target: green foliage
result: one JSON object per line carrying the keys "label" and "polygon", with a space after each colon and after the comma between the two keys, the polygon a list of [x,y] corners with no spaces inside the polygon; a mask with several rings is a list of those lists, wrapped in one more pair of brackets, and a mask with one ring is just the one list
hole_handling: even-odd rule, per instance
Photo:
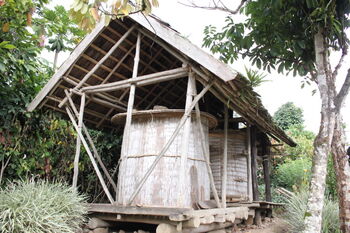
{"label": "green foliage", "polygon": [[85,216],[87,213],[87,209],[84,204],[86,200],[86,197],[77,193],[76,190],[64,184],[56,183],[51,184],[45,181],[32,181],[20,181],[9,184],[6,189],[0,191],[0,231],[4,233],[20,233],[24,232],[31,233],[44,233],[48,232],[55,233],[74,233],[78,230],[85,220]]}
{"label": "green foliage", "polygon": [[73,20],[83,29],[87,31],[91,31],[99,20],[102,18],[107,26],[111,19],[120,18],[133,14],[141,12],[146,15],[150,14],[153,8],[159,6],[158,0],[137,0],[133,1],[121,0],[115,0],[111,1],[103,0],[94,0],[90,1],[86,0],[74,0],[71,6],[70,13]]}
{"label": "green foliage", "polygon": [[[307,214],[306,212],[307,208],[308,194],[306,191],[302,191],[298,193],[291,193],[289,197],[285,197],[286,209],[284,217],[289,226],[289,232],[297,233],[303,231],[304,227],[304,219]],[[322,233],[340,233],[339,224],[339,211],[338,202],[331,200],[326,197],[322,213]]]}
{"label": "green foliage", "polygon": [[50,49],[48,50],[59,52],[68,50],[72,50],[76,44],[80,42],[81,39],[85,36],[86,32],[78,28],[78,26],[69,18],[69,14],[63,6],[57,6],[53,9],[44,8],[42,12],[42,17],[36,27],[36,30],[41,30],[46,27],[45,34],[48,39],[50,45],[45,48]]}
{"label": "green foliage", "polygon": [[294,75],[298,74],[304,76],[314,71],[315,54],[314,51],[314,35],[321,27],[324,31],[324,34],[328,42],[328,46],[336,50],[344,49],[347,45],[348,41],[346,37],[345,30],[350,25],[348,17],[350,10],[350,1],[334,0],[329,1],[321,0],[304,0],[300,1],[290,0],[283,1],[267,0],[260,0],[258,1],[248,1],[242,11],[247,17],[246,21],[242,23],[237,23],[230,17],[226,17],[226,25],[220,32],[214,26],[208,26],[204,31],[205,35],[203,46],[209,47],[213,53],[220,53],[222,61],[231,63],[240,56],[249,58],[253,65],[268,70],[275,69],[280,73],[293,71]]}
{"label": "green foliage", "polygon": [[285,161],[285,163],[278,165],[275,172],[273,181],[275,186],[287,188],[287,189],[296,191],[308,185],[311,173],[310,168],[311,170],[311,161],[308,157],[303,159],[291,160]]}
{"label": "green foliage", "polygon": [[260,86],[261,86],[261,84],[268,81],[268,80],[264,79],[266,78],[266,75],[263,74],[256,70],[249,69],[246,67],[245,66],[246,75],[245,77],[249,82],[250,87],[254,88]]}
{"label": "green foliage", "polygon": [[287,132],[288,135],[293,138],[293,140],[297,143],[297,147],[293,147],[285,146],[284,151],[283,153],[292,159],[303,158],[307,157],[308,158],[312,158],[314,146],[313,145],[315,137],[314,133],[310,131],[305,130],[302,125],[294,125],[289,128]]}
{"label": "green foliage", "polygon": [[[57,7],[50,11],[44,6],[47,1],[33,0],[20,1],[8,0],[0,8],[0,96],[1,101],[0,110],[0,184],[5,186],[8,181],[24,178],[29,174],[50,180],[61,179],[70,182],[72,175],[76,136],[72,126],[59,115],[44,110],[32,113],[26,113],[25,108],[52,75],[53,73],[47,62],[39,57],[40,52],[44,49],[44,42],[47,37],[54,37],[59,34],[63,35],[65,30],[69,30],[65,39],[66,43],[65,48],[69,48],[79,41],[82,35],[80,30],[73,25],[63,7]],[[102,132],[90,130],[96,143],[96,147],[101,153],[107,169],[114,170],[117,162],[120,149],[120,137],[112,132]],[[97,185],[98,181],[90,162],[83,149],[80,162],[79,190],[88,193],[91,200],[95,200],[98,195],[101,201],[105,196],[100,195],[101,187]],[[31,26],[33,30],[27,30]]]}
{"label": "green foliage", "polygon": [[286,130],[295,125],[302,125],[304,121],[303,118],[303,113],[302,109],[296,106],[291,102],[286,102],[288,103],[283,104],[275,113],[273,117],[274,121],[277,125],[278,126],[284,130]]}

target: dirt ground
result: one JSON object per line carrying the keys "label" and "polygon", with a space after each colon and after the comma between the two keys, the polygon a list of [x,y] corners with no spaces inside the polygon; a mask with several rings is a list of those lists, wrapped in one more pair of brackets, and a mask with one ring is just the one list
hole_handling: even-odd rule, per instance
{"label": "dirt ground", "polygon": [[238,229],[240,230],[235,232],[238,233],[286,233],[287,231],[287,225],[282,219],[278,218],[273,218],[271,219],[266,219],[266,221],[260,226],[259,227],[254,225],[245,227],[244,229]]}

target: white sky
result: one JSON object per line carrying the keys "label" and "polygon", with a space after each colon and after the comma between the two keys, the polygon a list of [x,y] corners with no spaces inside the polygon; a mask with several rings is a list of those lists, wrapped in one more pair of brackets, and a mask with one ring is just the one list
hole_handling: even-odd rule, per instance
{"label": "white sky", "polygon": [[[271,115],[283,104],[289,101],[294,102],[297,106],[302,108],[304,112],[304,116],[305,124],[307,129],[317,133],[320,122],[320,102],[318,92],[313,96],[311,94],[312,90],[317,89],[315,85],[311,86],[306,86],[301,90],[302,77],[293,77],[292,75],[286,76],[273,72],[266,77],[271,81],[262,84],[256,91],[260,94],[264,105],[269,111]],[[208,25],[213,25],[220,29],[224,25],[224,21],[227,14],[221,12],[190,8],[179,4],[178,0],[158,0],[160,4],[159,8],[154,9],[153,13],[169,24],[183,35],[189,38],[195,44],[201,47],[204,27]],[[345,106],[342,111],[344,120],[346,125],[347,136],[347,141],[350,142],[350,99],[349,95],[345,102]],[[347,69],[350,67],[350,60],[348,56],[343,66],[339,73],[338,88],[345,77]],[[249,61],[238,60],[231,66],[236,70],[244,74],[244,66],[250,67]],[[73,0],[60,1],[58,0],[53,0],[52,5],[61,4],[68,8]],[[339,55],[335,54],[331,56],[333,68],[338,60]],[[58,61],[60,65],[68,56],[68,54],[60,54]],[[43,56],[50,61],[53,61],[53,54],[44,52]],[[205,4],[205,0],[201,1],[197,0],[198,4]],[[238,16],[234,20],[242,20],[242,17]],[[235,1],[223,1],[228,2],[227,6],[230,7],[230,3]],[[181,0],[181,2],[186,2],[186,0]]]}

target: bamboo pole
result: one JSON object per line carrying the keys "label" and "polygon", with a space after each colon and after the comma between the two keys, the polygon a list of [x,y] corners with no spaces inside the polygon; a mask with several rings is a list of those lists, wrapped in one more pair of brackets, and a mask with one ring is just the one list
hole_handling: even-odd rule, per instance
{"label": "bamboo pole", "polygon": [[[83,122],[82,122],[81,126],[93,150],[95,157],[97,160],[107,178],[116,192],[117,188],[115,183],[109,174],[109,173],[102,161],[102,160],[97,150],[89,133],[86,127]],[[68,94],[68,92],[66,92],[66,95],[68,99],[68,101],[74,113],[77,117],[81,115],[77,113],[79,112],[78,111],[74,104],[73,100],[71,98]],[[79,136],[78,138],[80,139]]]}
{"label": "bamboo pole", "polygon": [[[72,184],[73,188],[75,188],[77,187],[77,183],[79,170],[79,160],[81,148],[81,141],[79,137],[77,137],[76,147],[76,151],[74,161],[74,165],[73,180]],[[78,116],[78,130],[81,132],[83,121],[83,117],[85,105],[85,95],[84,93],[81,97],[80,110]],[[68,94],[68,92],[65,88],[65,92],[67,96]]]}
{"label": "bamboo pole", "polygon": [[[178,185],[179,189],[178,200],[177,205],[178,203],[178,207],[182,207],[183,205],[185,188],[187,185],[186,179],[187,161],[188,156],[189,142],[191,127],[191,113],[188,118],[185,120],[182,139],[182,143],[181,154],[180,163],[179,176]],[[193,75],[191,72],[188,77],[187,91],[186,94],[185,111],[188,111],[192,101],[194,92],[193,82],[192,79],[194,79]]]}
{"label": "bamboo pole", "polygon": [[[132,112],[134,103],[135,95],[135,91],[136,87],[133,83],[130,87],[127,111],[126,121],[124,129],[123,138],[122,148],[121,157],[122,158],[128,154],[129,141],[131,124],[132,118]],[[131,80],[137,77],[139,63],[140,57],[141,37],[141,33],[138,33],[137,38],[136,46],[136,50],[134,60],[133,72]],[[121,185],[119,185],[118,193],[116,195],[116,199],[117,199],[120,193],[120,189]],[[120,166],[124,166],[122,162]],[[121,167],[119,171],[122,171]]]}
{"label": "bamboo pole", "polygon": [[[136,25],[133,25],[118,41],[117,43],[113,45],[111,49],[109,50],[107,54],[105,54],[95,66],[86,74],[78,84],[78,85],[73,88],[76,89],[76,90],[80,88],[95,72],[109,57],[119,46],[129,35],[134,29],[135,29]],[[59,105],[60,109],[67,101],[67,98],[64,98],[62,102]]]}
{"label": "bamboo pole", "polygon": [[139,86],[148,85],[164,81],[170,81],[170,80],[178,78],[183,77],[188,74],[187,69],[188,68],[177,68],[175,69],[169,70],[155,73],[141,76],[137,77],[132,77],[131,79],[113,82],[105,84],[102,84],[93,86],[85,87],[81,89],[82,92],[91,93],[107,91],[113,91],[126,88],[133,84]]}
{"label": "bamboo pole", "polygon": [[191,105],[188,109],[184,114],[174,131],[172,135],[166,144],[162,149],[160,153],[159,153],[154,161],[150,167],[147,171],[145,175],[138,184],[137,187],[134,192],[131,196],[129,200],[129,204],[131,204],[137,195],[140,191],[142,187],[154,169],[155,167],[168,149],[178,134],[186,120],[189,116],[190,115],[192,110],[198,102],[204,95],[212,86],[215,82],[211,82],[194,98]]}
{"label": "bamboo pole", "polygon": [[[206,138],[204,132],[202,124],[201,119],[199,104],[197,103],[196,102],[195,109],[196,115],[196,119],[199,125],[200,132],[201,138],[201,143],[203,154],[206,164],[206,166],[210,182],[211,189],[213,193],[214,198],[218,208],[221,208],[220,200],[215,185],[214,179],[210,165],[210,157],[209,159],[210,154],[209,149],[204,142],[205,142]],[[193,84],[195,92],[196,95],[196,91],[197,93],[195,86],[195,80],[193,80],[194,84]]]}
{"label": "bamboo pole", "polygon": [[226,199],[227,181],[227,166],[228,148],[228,108],[225,103],[224,108],[224,146],[223,161],[223,165],[222,184],[222,188],[221,192],[222,196],[222,207],[225,208],[226,208]]}
{"label": "bamboo pole", "polygon": [[73,115],[70,109],[66,106],[66,111],[76,131],[81,140],[83,145],[84,145],[85,149],[88,154],[96,173],[103,188],[104,192],[105,192],[107,197],[111,203],[112,205],[114,202],[114,201],[110,193],[99,169],[93,156],[92,153],[89,148],[88,144],[84,138],[82,134],[79,130],[78,126],[74,119]]}

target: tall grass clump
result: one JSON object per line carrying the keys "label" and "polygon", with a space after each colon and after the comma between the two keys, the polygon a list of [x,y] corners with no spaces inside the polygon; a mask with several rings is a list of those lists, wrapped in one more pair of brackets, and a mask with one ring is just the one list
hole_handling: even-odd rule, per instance
{"label": "tall grass clump", "polygon": [[[304,220],[307,209],[308,193],[307,191],[301,191],[297,193],[288,192],[288,195],[285,196],[286,210],[284,215],[284,219],[285,219],[289,226],[289,232],[296,233],[302,232],[304,229]],[[326,197],[323,209],[322,216],[322,233],[340,233],[339,224],[339,210],[337,202]]]}
{"label": "tall grass clump", "polygon": [[5,233],[20,233],[24,232],[29,233],[73,233],[77,231],[85,220],[87,209],[85,205],[86,197],[79,194],[76,190],[61,183],[50,183],[46,181],[37,181],[31,180],[29,181],[20,181],[12,183],[0,191],[0,232]]}

